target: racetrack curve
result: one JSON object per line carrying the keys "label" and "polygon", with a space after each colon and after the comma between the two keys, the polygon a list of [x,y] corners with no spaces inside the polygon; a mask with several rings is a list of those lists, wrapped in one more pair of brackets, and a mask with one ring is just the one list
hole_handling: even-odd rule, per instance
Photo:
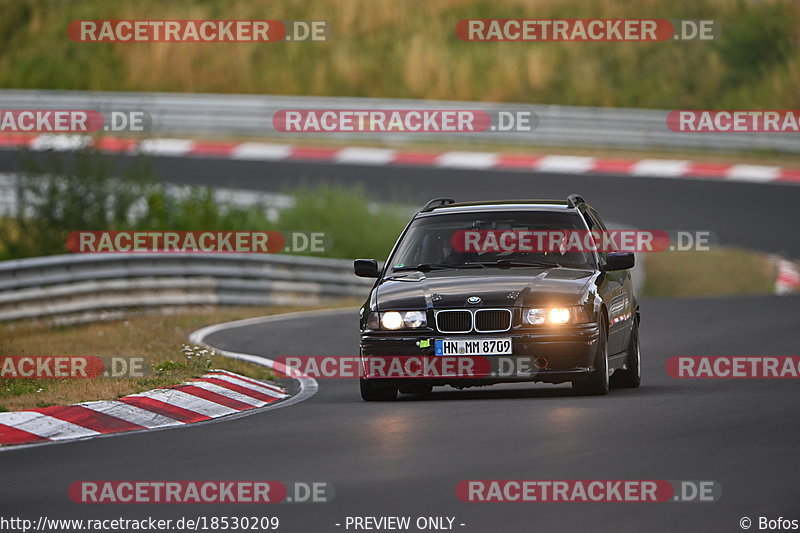
{"label": "racetrack curve", "polygon": [[[323,380],[315,397],[293,406],[223,423],[0,453],[4,480],[0,510],[5,516],[116,517],[278,514],[284,531],[336,531],[347,515],[448,515],[465,524],[459,531],[491,532],[562,531],[734,531],[741,516],[790,516],[798,511],[797,452],[800,424],[796,415],[800,391],[793,380],[754,380],[678,381],[663,372],[666,359],[675,354],[796,354],[796,313],[800,297],[757,296],[720,299],[659,299],[642,301],[643,387],[596,398],[576,397],[568,386],[516,385],[460,391],[441,389],[429,395],[407,396],[392,404],[361,402],[354,380]],[[68,500],[67,487],[76,480],[261,479],[285,481],[327,481],[335,485],[335,501],[325,504],[281,504],[273,507],[146,505],[75,505]],[[468,504],[456,500],[455,485],[463,479],[701,479],[721,482],[723,497],[716,503],[599,504],[571,503]],[[277,321],[218,332],[205,340],[221,348],[265,355],[353,355],[357,346],[356,313],[348,311],[333,315]]]}
{"label": "racetrack curve", "polygon": [[[575,397],[567,386],[521,384],[461,391],[438,389],[430,395],[404,397],[392,404],[361,402],[355,380],[321,380],[318,393],[300,404],[228,422],[0,453],[0,515],[91,518],[212,515],[278,515],[284,532],[345,531],[336,525],[350,515],[455,516],[458,532],[598,531],[739,531],[740,517],[800,518],[797,454],[800,431],[797,409],[800,393],[796,380],[675,380],[666,375],[663,364],[673,355],[797,355],[800,296],[754,296],[711,299],[642,299],[643,386],[637,390],[614,391],[604,398]],[[443,194],[461,198],[498,197],[562,197],[571,192],[581,192],[607,218],[642,228],[713,229],[723,243],[796,254],[799,188],[791,186],[696,182],[671,179],[542,175],[432,169],[398,169],[259,162],[264,180],[234,164],[212,179],[216,168],[197,158],[181,162],[158,160],[157,165],[182,167],[165,173],[170,181],[180,174],[226,186],[248,186],[218,177],[238,175],[254,189],[276,190],[296,178],[369,182],[376,192],[407,187],[411,201]],[[326,504],[282,504],[274,506],[80,505],[70,502],[66,490],[74,480],[261,479],[284,481],[329,481],[335,488],[335,500]],[[456,499],[455,484],[464,479],[619,479],[716,480],[722,485],[722,500],[714,503],[615,504],[467,504]],[[292,318],[217,332],[205,340],[218,348],[273,358],[282,355],[356,355],[358,335],[354,310],[317,318]]]}

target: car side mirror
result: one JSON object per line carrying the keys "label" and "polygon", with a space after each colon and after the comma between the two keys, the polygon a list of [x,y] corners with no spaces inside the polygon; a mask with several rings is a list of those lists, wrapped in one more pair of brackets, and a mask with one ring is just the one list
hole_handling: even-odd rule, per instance
{"label": "car side mirror", "polygon": [[379,278],[378,262],[374,259],[356,259],[354,262],[354,272],[356,276],[368,278]]}
{"label": "car side mirror", "polygon": [[608,271],[626,270],[634,267],[635,263],[635,258],[633,252],[612,252],[607,254],[606,262],[603,270]]}

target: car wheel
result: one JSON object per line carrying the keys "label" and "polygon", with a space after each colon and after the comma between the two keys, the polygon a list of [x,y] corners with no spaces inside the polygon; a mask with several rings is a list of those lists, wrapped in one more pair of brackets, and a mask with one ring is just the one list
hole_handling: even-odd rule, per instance
{"label": "car wheel", "polygon": [[616,370],[613,375],[610,383],[613,388],[638,388],[641,381],[641,366],[639,339],[639,320],[637,316],[632,330],[627,352],[625,369]]}
{"label": "car wheel", "polygon": [[411,383],[412,384],[400,385],[399,388],[399,392],[405,394],[428,394],[432,392],[433,386],[429,384],[425,384]]}
{"label": "car wheel", "polygon": [[398,390],[397,387],[387,386],[389,387],[376,387],[372,380],[361,378],[360,381],[360,388],[361,396],[364,401],[394,401],[397,397]]}
{"label": "car wheel", "polygon": [[585,380],[572,382],[573,389],[580,395],[604,395],[608,393],[609,387],[608,361],[607,350],[607,331],[605,323],[601,323],[600,331],[596,345],[594,364],[594,369],[589,376]]}

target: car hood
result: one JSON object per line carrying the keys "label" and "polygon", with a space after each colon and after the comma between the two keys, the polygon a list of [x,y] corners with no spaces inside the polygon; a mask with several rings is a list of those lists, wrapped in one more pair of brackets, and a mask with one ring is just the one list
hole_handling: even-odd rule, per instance
{"label": "car hood", "polygon": [[[400,310],[432,308],[436,309],[468,307],[496,307],[529,306],[540,304],[559,305],[572,305],[580,302],[595,271],[582,269],[564,268],[538,269],[530,268],[452,271],[410,272],[390,276],[381,281],[375,293],[379,310],[396,309]],[[480,303],[469,305],[466,298],[476,296],[481,299]]]}

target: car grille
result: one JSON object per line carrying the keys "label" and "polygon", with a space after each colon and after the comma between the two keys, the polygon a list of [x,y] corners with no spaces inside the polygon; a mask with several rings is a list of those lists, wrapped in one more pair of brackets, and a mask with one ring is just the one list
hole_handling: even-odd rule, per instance
{"label": "car grille", "polygon": [[437,329],[441,332],[446,333],[465,333],[472,330],[472,315],[470,311],[466,310],[457,310],[455,311],[441,311],[436,314]]}
{"label": "car grille", "polygon": [[478,332],[494,332],[507,331],[511,325],[511,311],[504,309],[495,309],[491,310],[477,310],[475,313],[475,330]]}
{"label": "car grille", "polygon": [[436,325],[439,332],[446,333],[467,333],[473,330],[480,333],[509,331],[511,324],[511,311],[507,309],[488,309],[468,310],[445,310],[436,312]]}

